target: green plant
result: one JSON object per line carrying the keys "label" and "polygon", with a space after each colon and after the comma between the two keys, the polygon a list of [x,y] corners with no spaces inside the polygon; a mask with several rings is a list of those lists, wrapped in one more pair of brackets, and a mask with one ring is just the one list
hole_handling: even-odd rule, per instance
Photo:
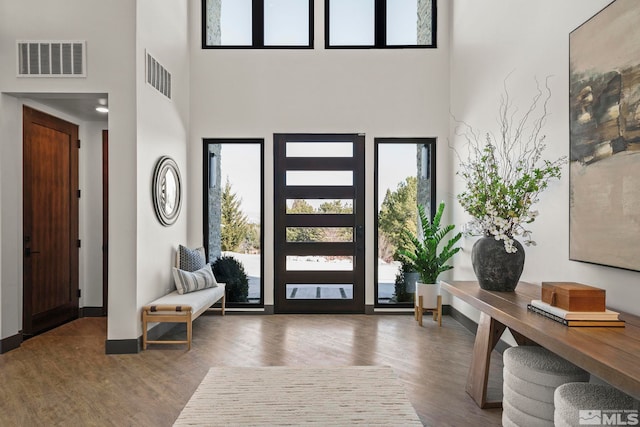
{"label": "green plant", "polygon": [[423,283],[436,283],[439,274],[454,267],[445,263],[461,249],[453,246],[461,239],[462,233],[455,234],[439,251],[439,246],[447,234],[454,230],[455,225],[448,225],[441,227],[440,223],[445,206],[444,202],[441,202],[432,221],[428,218],[423,205],[418,205],[419,226],[421,227],[421,237],[417,236],[408,230],[403,229],[403,238],[404,246],[398,249],[397,258],[404,264],[418,272]]}
{"label": "green plant", "polygon": [[238,197],[236,193],[232,191],[231,183],[227,180],[222,192],[221,199],[221,224],[223,231],[221,238],[221,249],[224,251],[237,251],[239,247],[246,239],[249,232],[249,225],[247,217],[242,211],[242,199]]}
{"label": "green plant", "polygon": [[468,152],[467,159],[460,158],[460,169],[457,174],[463,178],[467,188],[457,196],[461,205],[473,218],[468,225],[469,234],[492,236],[497,240],[503,240],[506,252],[513,253],[517,251],[513,243],[513,236],[522,236],[526,245],[536,245],[531,238],[531,231],[526,229],[525,225],[533,222],[539,213],[531,209],[532,204],[536,203],[541,192],[546,189],[551,179],[559,179],[561,175],[561,167],[566,161],[566,155],[554,161],[541,159],[545,147],[545,136],[540,133],[547,116],[547,107],[551,94],[547,84],[547,94],[542,103],[540,116],[529,126],[531,117],[539,107],[543,93],[538,84],[538,91],[527,111],[519,118],[515,117],[517,110],[511,103],[506,87],[499,108],[499,138],[487,133],[483,141],[479,133],[468,124],[461,122],[466,130],[458,134],[466,139]]}
{"label": "green plant", "polygon": [[247,302],[249,285],[248,277],[242,264],[237,260],[230,256],[223,256],[212,262],[212,269],[217,281],[222,283],[226,283],[226,291],[229,302]]}

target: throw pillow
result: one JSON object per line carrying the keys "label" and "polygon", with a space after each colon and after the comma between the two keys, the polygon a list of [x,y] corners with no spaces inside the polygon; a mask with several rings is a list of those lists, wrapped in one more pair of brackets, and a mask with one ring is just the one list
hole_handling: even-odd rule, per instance
{"label": "throw pillow", "polygon": [[202,269],[206,264],[205,252],[203,247],[192,249],[186,247],[182,245],[179,245],[178,254],[179,252],[179,263],[178,268],[185,271],[192,272]]}
{"label": "throw pillow", "polygon": [[173,267],[173,274],[176,287],[179,294],[183,294],[208,288],[217,287],[217,282],[209,264],[205,264],[205,267],[193,272],[186,271]]}

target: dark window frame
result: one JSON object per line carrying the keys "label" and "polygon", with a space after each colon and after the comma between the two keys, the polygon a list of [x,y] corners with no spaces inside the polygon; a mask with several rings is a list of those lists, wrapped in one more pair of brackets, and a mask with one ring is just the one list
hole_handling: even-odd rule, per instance
{"label": "dark window frame", "polygon": [[387,0],[375,0],[374,13],[374,45],[330,45],[330,4],[331,0],[325,0],[325,49],[405,49],[409,48],[426,49],[432,49],[437,48],[437,0],[432,0],[432,43],[428,45],[387,45],[386,40]]}
{"label": "dark window frame", "polygon": [[379,303],[378,292],[379,278],[378,269],[378,232],[379,228],[378,213],[378,207],[379,201],[378,197],[379,187],[379,144],[404,144],[429,145],[431,149],[429,168],[431,177],[431,208],[430,215],[432,219],[435,215],[436,209],[436,156],[437,138],[433,137],[418,137],[406,138],[400,137],[388,138],[382,137],[380,138],[374,138],[374,217],[374,227],[375,233],[374,242],[374,308],[413,308],[414,304],[408,302],[404,303],[386,304]]}
{"label": "dark window frame", "polygon": [[207,0],[201,0],[201,7],[202,11],[201,16],[202,24],[201,28],[202,44],[202,49],[314,49],[314,0],[308,0],[309,4],[309,37],[307,45],[265,45],[264,42],[264,4],[266,0],[252,0],[252,45],[207,45],[207,13],[206,6]]}
{"label": "dark window frame", "polygon": [[208,201],[209,175],[209,144],[254,144],[259,145],[260,153],[260,207],[261,209],[260,216],[260,299],[258,303],[252,303],[226,302],[226,306],[230,308],[265,308],[265,302],[264,288],[265,270],[264,254],[265,250],[264,240],[265,212],[264,181],[265,159],[265,141],[261,138],[203,138],[202,150],[203,164],[202,184],[203,206],[203,245],[208,261],[209,253],[209,228],[208,220],[209,216]]}

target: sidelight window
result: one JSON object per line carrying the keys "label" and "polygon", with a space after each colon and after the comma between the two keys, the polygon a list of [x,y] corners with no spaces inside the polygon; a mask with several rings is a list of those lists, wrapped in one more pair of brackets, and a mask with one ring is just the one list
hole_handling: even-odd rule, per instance
{"label": "sidelight window", "polygon": [[253,307],[264,304],[263,291],[263,233],[262,226],[264,222],[263,205],[263,140],[206,139],[204,143],[203,181],[204,195],[204,240],[208,259],[218,280],[227,284],[227,302],[230,307]]}
{"label": "sidelight window", "polygon": [[407,229],[415,233],[417,229],[417,204],[425,206],[425,211],[433,217],[435,210],[435,138],[375,138],[375,199],[376,213],[375,220],[377,233],[376,246],[376,285],[375,289],[376,307],[412,307],[415,279],[393,255],[402,244],[401,229]]}

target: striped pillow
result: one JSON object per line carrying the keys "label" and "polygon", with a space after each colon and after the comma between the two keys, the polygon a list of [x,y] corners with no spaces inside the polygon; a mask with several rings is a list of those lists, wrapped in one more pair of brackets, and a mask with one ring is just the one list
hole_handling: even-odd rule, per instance
{"label": "striped pillow", "polygon": [[176,287],[179,294],[183,294],[208,288],[217,287],[217,282],[209,264],[206,264],[205,267],[193,272],[186,271],[173,267],[173,275]]}

